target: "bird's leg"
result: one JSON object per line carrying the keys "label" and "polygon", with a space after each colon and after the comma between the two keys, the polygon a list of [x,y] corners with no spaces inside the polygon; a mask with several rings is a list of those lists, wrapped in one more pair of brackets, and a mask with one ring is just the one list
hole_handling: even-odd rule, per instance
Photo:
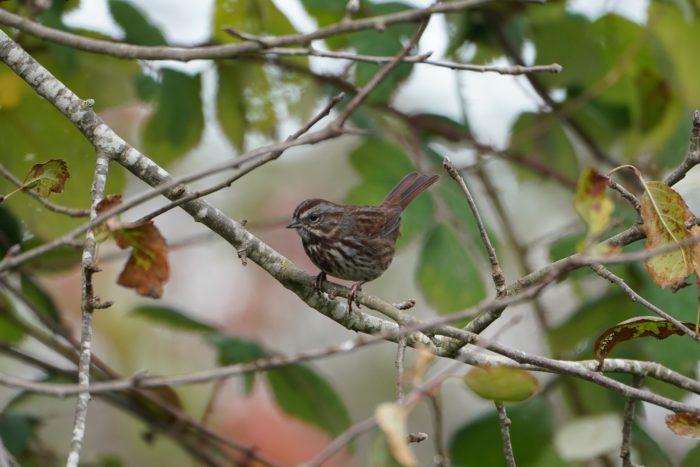
{"label": "bird's leg", "polygon": [[360,303],[356,296],[359,291],[360,291],[362,286],[367,281],[361,281],[353,284],[351,288],[350,294],[348,296],[348,302],[349,312],[353,311],[352,310],[352,305],[354,301],[359,309],[360,307]]}
{"label": "bird's leg", "polygon": [[320,295],[322,294],[322,284],[327,278],[326,273],[322,271],[316,276],[315,283],[315,288],[316,292]]}

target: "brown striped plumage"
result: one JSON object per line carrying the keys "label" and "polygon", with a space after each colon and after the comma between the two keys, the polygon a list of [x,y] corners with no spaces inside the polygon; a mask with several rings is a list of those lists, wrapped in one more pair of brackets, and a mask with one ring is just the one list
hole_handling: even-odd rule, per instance
{"label": "brown striped plumage", "polygon": [[414,172],[405,176],[392,190],[378,207],[368,206],[342,205],[319,199],[308,199],[299,204],[294,212],[292,222],[286,227],[295,229],[301,238],[305,251],[314,264],[322,270],[317,279],[317,288],[328,274],[341,279],[355,281],[349,302],[363,283],[377,278],[388,268],[393,258],[403,209],[421,193],[439,179],[438,175],[428,176]]}

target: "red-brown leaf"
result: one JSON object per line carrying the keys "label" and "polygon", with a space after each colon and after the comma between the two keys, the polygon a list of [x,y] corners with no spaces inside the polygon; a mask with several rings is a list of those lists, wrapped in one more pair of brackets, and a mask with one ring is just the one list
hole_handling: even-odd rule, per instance
{"label": "red-brown leaf", "polygon": [[131,246],[132,252],[126,264],[117,281],[119,285],[136,290],[140,295],[155,298],[161,298],[163,291],[163,285],[169,278],[169,266],[167,256],[168,250],[166,242],[152,221],[144,223],[120,228],[114,232],[117,245],[123,249]]}
{"label": "red-brown leaf", "polygon": [[696,414],[687,412],[680,412],[672,414],[666,416],[665,421],[668,428],[676,434],[680,436],[695,438],[700,438],[700,416]]}
{"label": "red-brown leaf", "polygon": [[[638,317],[620,323],[604,331],[596,340],[594,344],[594,357],[602,364],[603,360],[613,349],[618,344],[625,341],[641,337],[653,337],[657,339],[662,340],[672,335],[683,335],[682,331],[675,328],[672,323],[660,318],[652,317]],[[692,330],[696,326],[692,323],[683,323]]]}

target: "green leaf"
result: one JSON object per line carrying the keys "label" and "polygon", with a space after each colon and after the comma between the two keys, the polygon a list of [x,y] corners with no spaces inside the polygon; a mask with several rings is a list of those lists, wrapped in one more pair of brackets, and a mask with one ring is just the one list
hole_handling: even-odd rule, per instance
{"label": "green leaf", "polygon": [[28,447],[30,441],[34,435],[34,431],[38,427],[39,422],[36,418],[25,415],[8,413],[0,414],[0,437],[5,447],[14,457],[19,458]]}
{"label": "green leaf", "polygon": [[[345,0],[301,0],[301,3],[309,15],[315,19],[320,27],[324,27],[338,22],[343,19],[346,11],[347,1]],[[361,4],[361,8],[367,6]]]}
{"label": "green leaf", "polygon": [[160,84],[157,101],[157,108],[143,128],[142,132],[144,148],[147,154],[161,164],[176,160],[199,143],[202,135],[204,124],[201,95],[201,75],[192,76],[170,69],[163,69],[162,74],[162,80]]}
{"label": "green leaf", "polygon": [[271,0],[216,0],[214,10],[212,32],[212,39],[219,42],[228,42],[240,40],[222,30],[228,26],[241,32],[256,35],[283,35],[292,34],[296,32],[291,23],[279,10]]}
{"label": "green leaf", "polygon": [[[564,321],[551,328],[548,332],[549,345],[553,354],[572,359],[585,354],[590,355],[594,338],[609,326],[611,319],[620,320],[633,316],[636,306],[622,290],[612,290],[599,298],[587,300],[580,304],[570,316]],[[615,311],[611,316],[611,310]]]}
{"label": "green leaf", "polygon": [[268,381],[276,402],[284,412],[319,428],[334,438],[344,431],[350,424],[350,417],[344,404],[333,388],[324,378],[307,366],[301,365],[293,365],[269,370],[267,374]]}
{"label": "green leaf", "polygon": [[402,465],[396,460],[392,454],[388,444],[387,439],[384,433],[380,431],[373,439],[369,453],[370,461],[369,465],[376,467],[402,467]]}
{"label": "green leaf", "polygon": [[153,46],[162,45],[166,45],[166,41],[161,31],[148,20],[140,9],[125,1],[121,0],[109,0],[109,9],[112,16],[117,23],[123,28],[126,35],[124,41],[128,43]]}
{"label": "green leaf", "polygon": [[[73,124],[44,99],[36,94],[29,86],[22,82],[22,100],[14,107],[0,109],[0,126],[3,130],[0,140],[0,152],[4,167],[20,178],[33,162],[49,160],[59,154],[71,169],[71,179],[58,200],[64,207],[87,208],[86,193],[90,193],[90,186],[94,174],[95,150]],[[22,224],[28,232],[41,238],[56,238],[81,224],[84,220],[53,212],[25,196],[17,201],[10,199],[4,206],[22,220]],[[90,75],[83,63],[95,63],[87,59],[78,63],[71,73],[88,75],[108,92],[115,91],[114,80],[123,78],[121,68],[109,71],[115,75],[104,79],[97,75]],[[60,66],[55,65],[55,58],[38,52],[34,57],[59,77],[66,74]],[[113,171],[108,178],[107,191],[120,192],[124,182],[124,171]],[[0,181],[0,193],[6,193],[16,187],[2,177]],[[123,94],[116,93],[120,100],[125,98]],[[73,90],[73,81],[67,80]],[[4,70],[0,69],[0,77],[4,74]],[[91,85],[97,87],[96,82]]]}
{"label": "green leaf", "polygon": [[[261,359],[265,359],[270,357],[269,353],[257,342],[236,337],[227,336],[217,333],[208,335],[208,341],[217,348],[218,354],[217,360],[220,366],[234,365],[241,363],[245,363]],[[244,390],[247,395],[252,391],[257,373],[249,373],[244,375]]]}
{"label": "green leaf", "polygon": [[0,257],[5,257],[9,249],[15,245],[19,245],[22,241],[22,233],[20,225],[15,215],[3,206],[0,206]]}
{"label": "green leaf", "polygon": [[700,42],[700,18],[696,16],[690,20],[683,17],[680,11],[670,5],[659,2],[652,2],[649,7],[649,17],[655,19],[649,23],[649,29],[652,33],[655,52],[661,65],[663,74],[670,77],[673,89],[677,89],[686,103],[695,103],[700,102],[700,91],[694,78],[700,71],[700,65],[695,54],[687,47],[679,47],[679,44],[691,44]]}
{"label": "green leaf", "polygon": [[245,137],[248,129],[247,106],[245,91],[248,80],[246,76],[247,65],[236,62],[223,61],[217,65],[218,83],[216,99],[216,110],[219,123],[224,133],[233,146],[242,153],[245,148]]}
{"label": "green leaf", "polygon": [[21,274],[21,290],[23,294],[37,309],[41,313],[51,321],[60,325],[61,321],[60,313],[55,304],[53,299],[48,292],[44,290],[42,286],[29,276],[25,274]]}
{"label": "green leaf", "polygon": [[[382,56],[394,56],[404,47],[405,42],[418,26],[411,23],[402,23],[379,31],[371,29],[356,32],[349,35],[349,45],[355,49],[359,54]],[[398,66],[376,87],[368,97],[367,102],[372,103],[388,101],[402,82],[406,80],[413,70],[413,65],[403,63]],[[355,79],[356,86],[361,87],[368,83],[376,74],[382,66],[364,62],[356,64]],[[382,15],[399,12],[411,8],[407,4],[396,2],[372,4],[372,15]]]}
{"label": "green leaf", "polygon": [[438,224],[430,232],[421,252],[417,272],[417,277],[421,290],[429,304],[434,307],[441,313],[448,313],[463,309],[478,303],[486,297],[485,287],[479,271],[462,244],[450,228],[443,224]]}
{"label": "green leaf", "polygon": [[[558,117],[550,114],[536,113],[526,113],[521,114],[511,130],[510,150],[516,153],[522,154],[571,178],[578,178],[578,164],[573,147],[562,127]],[[521,175],[526,176],[530,175],[532,171],[518,170]]]}
{"label": "green leaf", "polygon": [[[543,398],[539,397],[514,407],[509,407],[507,412],[511,423],[510,430],[513,449],[516,456],[518,466],[527,467],[564,467],[568,465],[556,457],[551,451],[553,428],[549,410]],[[498,420],[494,410],[470,422],[457,431],[449,442],[449,452],[454,466],[462,467],[498,467],[505,466]],[[544,458],[548,459],[547,465],[539,462]]]}
{"label": "green leaf", "polygon": [[695,467],[700,465],[700,442],[692,449],[687,453],[681,464],[681,467]]}
{"label": "green leaf", "polygon": [[24,329],[16,322],[15,315],[16,312],[12,303],[4,294],[0,293],[0,342],[9,343],[19,343],[23,338],[25,334]]}
{"label": "green leaf", "polygon": [[[440,184],[438,188],[445,203],[459,225],[459,232],[466,233],[473,243],[478,246],[477,250],[482,253],[484,258],[487,258],[487,251],[483,248],[483,244],[478,227],[473,214],[467,203],[465,196],[457,184],[450,180]],[[492,244],[497,251],[499,250],[498,237],[491,231],[487,224],[486,229]]]}
{"label": "green leaf", "polygon": [[208,335],[208,341],[218,349],[218,364],[222,366],[232,365],[254,361],[260,359],[265,359],[270,357],[269,353],[258,343],[254,341],[236,337],[232,337],[216,333]]}
{"label": "green leaf", "polygon": [[[81,259],[81,251],[74,247],[65,245],[53,249],[41,255],[22,264],[21,272],[35,274],[65,272],[80,263]],[[45,243],[45,241],[35,236],[22,243],[20,251],[24,252],[37,247]]]}
{"label": "green leaf", "polygon": [[216,332],[215,328],[211,326],[193,318],[182,311],[170,307],[162,306],[152,306],[144,305],[132,309],[129,314],[134,317],[146,319],[156,324],[163,325],[176,330],[192,332]]}
{"label": "green leaf", "polygon": [[[351,162],[362,178],[362,182],[351,190],[346,199],[346,203],[364,205],[378,205],[397,183],[407,174],[415,170],[413,166],[401,148],[384,140],[373,138],[369,138],[351,153]],[[430,197],[426,194],[422,194],[412,202],[402,215],[401,228],[401,236],[398,242],[399,248],[411,241],[417,234],[426,229],[433,217],[433,209]]]}
{"label": "green leaf", "polygon": [[465,384],[479,396],[485,399],[501,402],[521,402],[531,397],[539,388],[539,384],[536,378],[530,373],[524,370],[501,367],[472,367],[464,377]]}

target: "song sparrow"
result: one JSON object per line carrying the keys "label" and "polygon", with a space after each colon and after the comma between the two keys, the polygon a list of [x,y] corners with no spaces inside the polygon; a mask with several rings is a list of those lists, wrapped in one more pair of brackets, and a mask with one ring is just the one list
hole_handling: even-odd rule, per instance
{"label": "song sparrow", "polygon": [[295,228],[301,238],[305,252],[316,266],[321,270],[316,279],[316,288],[320,292],[322,283],[326,278],[326,274],[342,279],[355,281],[348,299],[350,309],[358,291],[363,284],[380,276],[389,266],[393,258],[403,209],[421,193],[438,180],[438,175],[427,176],[414,172],[407,175],[395,186],[378,207],[368,206],[342,205],[319,199],[308,199],[300,203],[295,209],[292,220],[286,228]]}

